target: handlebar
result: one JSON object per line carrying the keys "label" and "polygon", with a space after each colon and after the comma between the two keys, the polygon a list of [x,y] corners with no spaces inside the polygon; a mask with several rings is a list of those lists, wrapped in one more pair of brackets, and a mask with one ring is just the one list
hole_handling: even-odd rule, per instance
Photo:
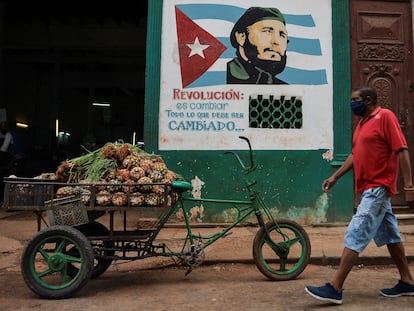
{"label": "handlebar", "polygon": [[249,166],[245,166],[243,162],[237,153],[233,151],[228,151],[223,154],[233,154],[238,161],[242,168],[245,174],[248,174],[256,169],[256,167],[254,164],[253,158],[253,154],[250,141],[247,137],[241,136],[239,136],[239,138],[244,140],[248,143],[249,151],[249,157],[250,161]]}

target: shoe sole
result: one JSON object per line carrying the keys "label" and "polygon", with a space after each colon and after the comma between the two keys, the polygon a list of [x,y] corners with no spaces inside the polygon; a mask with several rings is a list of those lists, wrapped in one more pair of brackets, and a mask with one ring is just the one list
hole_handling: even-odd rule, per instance
{"label": "shoe sole", "polygon": [[305,291],[311,296],[316,299],[323,301],[327,301],[338,305],[342,304],[342,300],[337,300],[335,299],[322,297],[315,294],[308,290],[309,289],[305,287]]}
{"label": "shoe sole", "polygon": [[401,293],[399,294],[392,295],[384,293],[381,291],[380,290],[380,295],[385,296],[383,297],[388,297],[392,298],[404,296],[414,296],[414,292]]}

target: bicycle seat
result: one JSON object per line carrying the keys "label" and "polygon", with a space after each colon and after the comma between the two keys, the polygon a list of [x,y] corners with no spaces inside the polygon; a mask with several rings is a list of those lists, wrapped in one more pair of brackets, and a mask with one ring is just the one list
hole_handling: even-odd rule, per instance
{"label": "bicycle seat", "polygon": [[191,183],[184,181],[173,181],[171,185],[172,185],[172,187],[173,191],[178,192],[184,192],[192,189]]}

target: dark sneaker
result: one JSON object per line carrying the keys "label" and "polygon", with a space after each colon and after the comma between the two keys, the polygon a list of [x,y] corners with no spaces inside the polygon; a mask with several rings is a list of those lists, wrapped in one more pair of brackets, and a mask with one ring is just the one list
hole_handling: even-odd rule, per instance
{"label": "dark sneaker", "polygon": [[414,285],[411,285],[399,280],[397,284],[392,288],[381,289],[380,292],[381,295],[387,297],[411,296],[414,296]]}
{"label": "dark sneaker", "polygon": [[330,283],[326,283],[325,285],[320,287],[308,286],[305,287],[305,290],[308,294],[317,299],[330,302],[336,304],[342,304],[342,291],[338,291],[334,289],[334,288]]}

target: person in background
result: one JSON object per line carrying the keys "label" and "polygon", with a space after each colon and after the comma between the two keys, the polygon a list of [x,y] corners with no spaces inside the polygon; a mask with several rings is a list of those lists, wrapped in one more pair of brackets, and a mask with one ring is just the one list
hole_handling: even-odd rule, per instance
{"label": "person in background", "polygon": [[391,297],[414,295],[414,281],[409,269],[404,247],[398,226],[398,221],[393,213],[390,198],[396,194],[396,186],[399,164],[404,182],[405,201],[410,202],[414,201],[414,188],[412,180],[410,159],[406,140],[395,114],[390,110],[377,106],[377,93],[372,87],[364,86],[353,90],[351,96],[351,109],[353,113],[361,118],[353,134],[352,152],[340,168],[322,183],[322,190],[326,192],[330,190],[341,176],[353,169],[356,193],[361,193],[361,200],[356,211],[347,228],[344,238],[345,244],[339,266],[331,282],[319,287],[311,286],[306,286],[305,291],[313,297],[317,299],[337,304],[342,304],[342,297],[343,285],[347,276],[357,261],[359,255],[373,239],[378,247],[386,246],[398,269],[401,278],[394,287],[379,290],[382,296]]}
{"label": "person in background", "polygon": [[13,143],[13,137],[9,129],[8,123],[6,121],[2,121],[0,124],[0,133],[2,134],[0,140],[1,147],[0,148],[0,166],[3,166],[8,164],[8,163],[11,159],[10,148]]}

